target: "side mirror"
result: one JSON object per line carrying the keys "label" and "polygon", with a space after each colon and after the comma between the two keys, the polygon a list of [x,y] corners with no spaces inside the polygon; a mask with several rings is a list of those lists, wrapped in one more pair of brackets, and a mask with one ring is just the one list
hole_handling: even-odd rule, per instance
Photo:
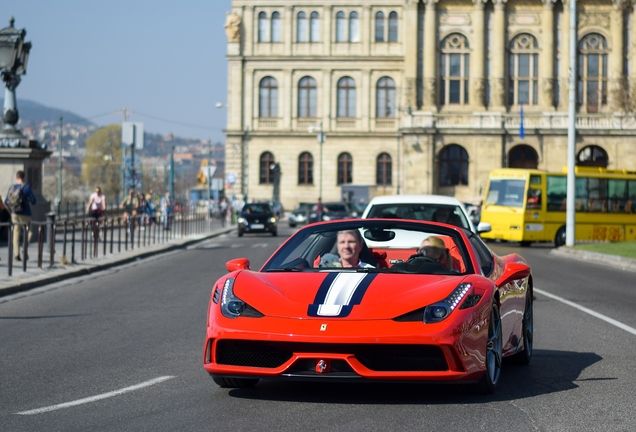
{"label": "side mirror", "polygon": [[226,269],[230,272],[236,271],[239,270],[250,270],[250,261],[246,258],[238,258],[228,261],[226,264]]}
{"label": "side mirror", "polygon": [[480,222],[477,227],[477,233],[484,233],[492,231],[492,227],[491,227],[490,223],[486,222]]}
{"label": "side mirror", "polygon": [[498,287],[506,284],[516,280],[525,278],[529,276],[531,272],[530,266],[522,263],[513,262],[505,264],[505,266],[502,274],[495,283]]}

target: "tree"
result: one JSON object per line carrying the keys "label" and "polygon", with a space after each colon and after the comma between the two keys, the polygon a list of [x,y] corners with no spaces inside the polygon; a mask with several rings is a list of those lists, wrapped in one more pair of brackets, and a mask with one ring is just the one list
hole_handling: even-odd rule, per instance
{"label": "tree", "polygon": [[120,194],[121,188],[121,168],[122,160],[121,125],[110,125],[99,129],[87,138],[86,143],[86,154],[82,166],[82,181],[91,189],[95,187],[100,186],[108,201],[114,202]]}

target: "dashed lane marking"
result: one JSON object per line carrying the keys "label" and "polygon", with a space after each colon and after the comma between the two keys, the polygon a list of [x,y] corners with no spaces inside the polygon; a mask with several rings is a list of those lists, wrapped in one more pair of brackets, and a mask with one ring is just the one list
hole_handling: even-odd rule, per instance
{"label": "dashed lane marking", "polygon": [[39,414],[56,410],[89,403],[123,394],[129,392],[137,390],[157,384],[176,377],[174,376],[163,376],[135,385],[110,392],[73,401],[36,409],[14,413],[20,415],[32,415]]}
{"label": "dashed lane marking", "polygon": [[570,301],[563,298],[539,289],[538,290],[535,286],[534,290],[535,292],[575,308],[581,311],[597,318],[617,327],[630,333],[636,336],[636,329],[604,315]]}
{"label": "dashed lane marking", "polygon": [[256,243],[252,245],[252,248],[267,248],[269,245],[266,243]]}

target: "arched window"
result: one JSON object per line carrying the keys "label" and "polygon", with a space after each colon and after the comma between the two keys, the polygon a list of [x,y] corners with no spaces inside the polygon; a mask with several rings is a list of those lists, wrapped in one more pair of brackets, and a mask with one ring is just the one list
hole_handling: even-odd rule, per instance
{"label": "arched window", "polygon": [[258,16],[258,42],[269,42],[269,24],[266,12],[260,12]]}
{"label": "arched window", "polygon": [[354,11],[350,13],[349,20],[349,42],[356,43],[360,41],[359,28],[359,20],[357,12]]}
{"label": "arched window", "polygon": [[439,158],[439,186],[447,186],[468,185],[468,154],[464,148],[455,144],[447,145],[440,153]]}
{"label": "arched window", "polygon": [[282,27],[280,15],[278,12],[273,12],[271,19],[271,42],[282,42]]}
{"label": "arched window", "polygon": [[297,14],[297,42],[308,42],[308,24],[307,17],[304,11]]}
{"label": "arched window", "polygon": [[313,185],[313,159],[312,155],[308,152],[304,152],[299,156],[298,169],[298,185]]}
{"label": "arched window", "polygon": [[389,17],[388,42],[397,42],[398,40],[398,16],[397,12],[394,11],[389,14]]}
{"label": "arched window", "polygon": [[514,38],[510,44],[509,61],[509,105],[517,105],[521,104],[530,105],[535,105],[539,102],[537,101],[538,87],[538,45],[536,40],[531,34],[520,34]]}
{"label": "arched window", "polygon": [[579,46],[577,74],[578,74],[577,102],[582,105],[587,107],[587,113],[596,113],[602,105],[607,105],[608,81],[608,54],[609,52],[605,38],[599,34],[592,33],[587,35],[580,41]]}
{"label": "arched window", "polygon": [[355,81],[350,77],[343,77],[338,81],[337,88],[337,117],[347,118],[356,118],[356,90]]}
{"label": "arched window", "polygon": [[396,114],[396,90],[394,80],[389,77],[381,77],[377,84],[376,91],[376,118],[393,118]]}
{"label": "arched window", "polygon": [[609,161],[608,155],[606,151],[601,147],[596,145],[585,146],[578,154],[577,157],[576,165],[581,166],[600,167],[607,168]]}
{"label": "arched window", "polygon": [[336,42],[346,42],[347,38],[346,36],[347,30],[347,25],[345,12],[341,11],[336,14]]}
{"label": "arched window", "polygon": [[320,42],[320,17],[318,12],[312,12],[310,16],[310,42]]}
{"label": "arched window", "polygon": [[381,153],[377,158],[376,180],[376,184],[380,186],[388,186],[392,185],[392,161],[391,156],[387,153]]}
{"label": "arched window", "polygon": [[270,118],[278,117],[278,92],[277,81],[272,77],[265,77],[260,81],[259,90],[259,117]]}
{"label": "arched window", "polygon": [[469,45],[466,37],[459,33],[455,33],[446,37],[442,42],[441,46],[440,69],[440,105],[455,104],[467,104],[469,96]]}
{"label": "arched window", "polygon": [[508,158],[508,168],[519,168],[536,169],[538,166],[538,155],[536,151],[532,147],[528,145],[522,144],[514,147],[509,151]]}
{"label": "arched window", "polygon": [[352,183],[352,156],[348,153],[341,153],[338,157],[337,185]]}
{"label": "arched window", "polygon": [[304,77],[299,81],[298,90],[298,118],[313,118],[317,117],[317,88],[315,79],[311,77]]}
{"label": "arched window", "polygon": [[385,19],[384,14],[382,11],[376,13],[375,20],[375,42],[384,42]]}
{"label": "arched window", "polygon": [[260,155],[259,176],[259,184],[273,184],[274,176],[273,167],[275,160],[271,152],[265,152]]}

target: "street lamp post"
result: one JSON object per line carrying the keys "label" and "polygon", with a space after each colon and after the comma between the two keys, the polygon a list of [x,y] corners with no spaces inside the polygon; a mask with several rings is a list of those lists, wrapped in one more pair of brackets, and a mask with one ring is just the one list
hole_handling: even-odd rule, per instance
{"label": "street lamp post", "polygon": [[241,158],[241,168],[242,172],[241,181],[243,200],[246,204],[248,201],[248,147],[248,143],[250,139],[249,131],[249,127],[247,127],[243,136],[242,144],[241,149],[242,149]]}
{"label": "street lamp post", "polygon": [[16,29],[14,26],[15,19],[11,17],[9,27],[0,30],[0,68],[2,79],[5,85],[5,94],[3,112],[3,119],[4,125],[0,134],[0,146],[5,147],[18,147],[24,137],[15,125],[18,123],[19,117],[15,91],[21,80],[20,76],[25,75],[31,46],[31,42],[25,42],[26,30],[22,29]]}
{"label": "street lamp post", "polygon": [[63,116],[60,116],[59,121],[60,121],[59,130],[59,155],[58,172],[59,177],[58,180],[58,202],[60,206],[63,199]]}
{"label": "street lamp post", "polygon": [[317,139],[320,146],[319,177],[319,198],[322,199],[323,189],[323,145],[326,139],[322,126],[322,122],[320,122],[318,127],[313,126],[309,127],[308,132],[311,133],[317,133]]}

